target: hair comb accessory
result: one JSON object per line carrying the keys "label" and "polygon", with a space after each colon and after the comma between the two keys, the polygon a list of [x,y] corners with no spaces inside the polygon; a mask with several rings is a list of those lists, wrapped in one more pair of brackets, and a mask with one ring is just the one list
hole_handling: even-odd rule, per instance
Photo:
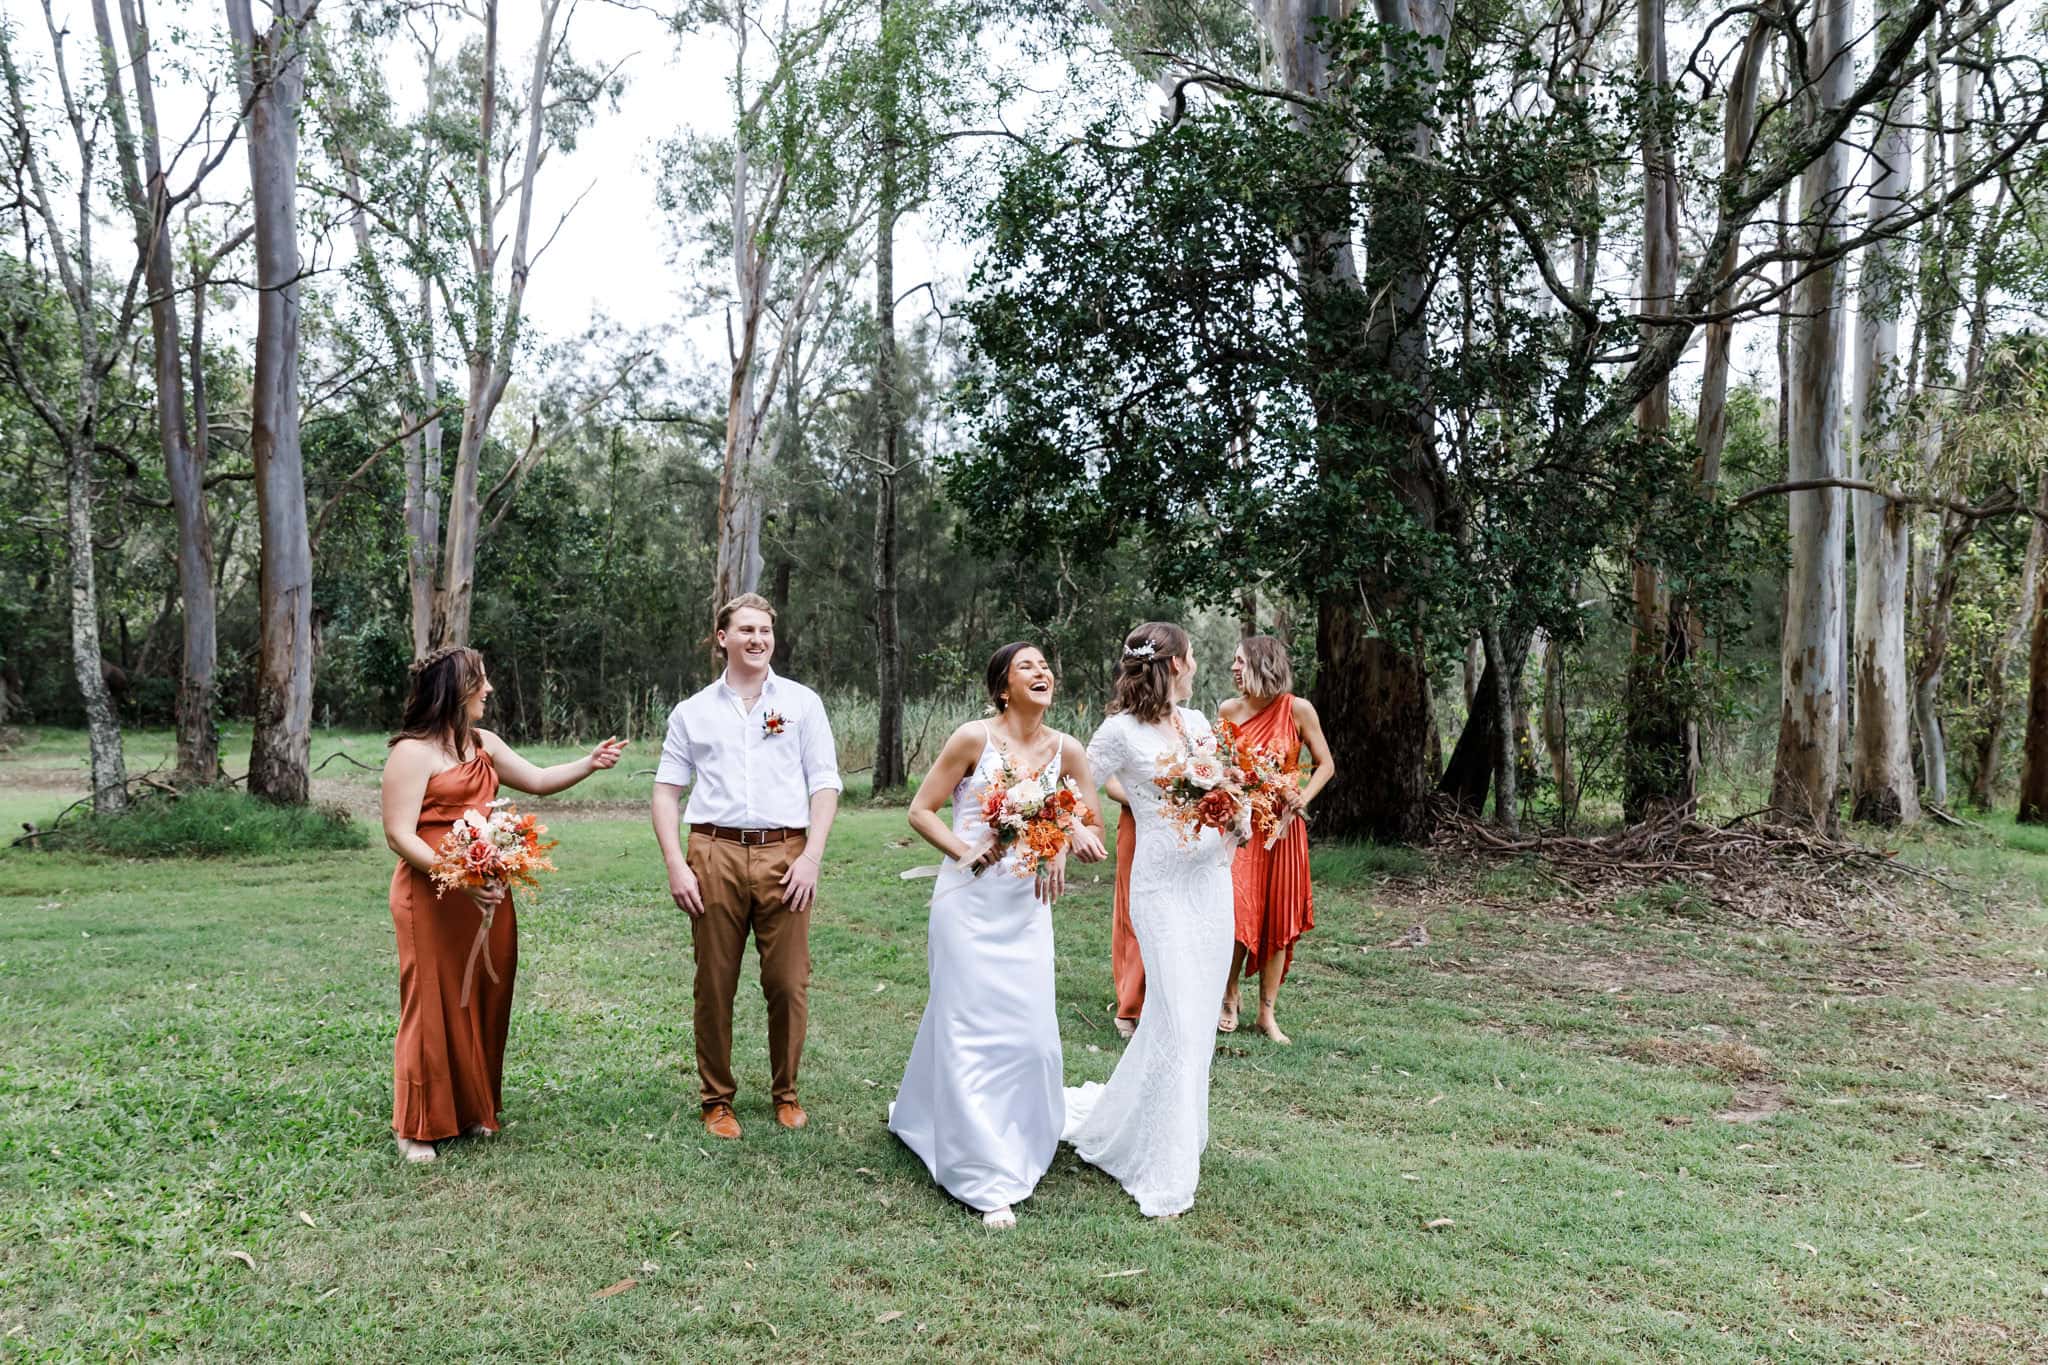
{"label": "hair comb accessory", "polygon": [[1147,660],[1153,658],[1156,654],[1156,647],[1149,641],[1135,646],[1127,645],[1123,652],[1125,658]]}

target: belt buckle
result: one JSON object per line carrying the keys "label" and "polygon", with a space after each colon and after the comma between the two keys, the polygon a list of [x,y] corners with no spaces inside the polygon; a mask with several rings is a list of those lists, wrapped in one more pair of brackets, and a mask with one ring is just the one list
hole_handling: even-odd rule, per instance
{"label": "belt buckle", "polygon": [[740,830],[742,846],[764,846],[768,842],[766,838],[767,829],[748,828]]}

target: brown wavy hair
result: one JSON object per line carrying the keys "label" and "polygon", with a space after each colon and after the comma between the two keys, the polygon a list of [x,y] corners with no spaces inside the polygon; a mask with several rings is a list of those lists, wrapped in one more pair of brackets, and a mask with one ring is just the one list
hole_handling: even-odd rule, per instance
{"label": "brown wavy hair", "polygon": [[411,665],[409,689],[398,732],[387,742],[393,746],[402,739],[419,739],[441,746],[461,762],[472,758],[476,743],[475,730],[467,716],[466,701],[486,677],[482,654],[468,647],[450,645],[433,650]]}
{"label": "brown wavy hair", "polygon": [[1271,699],[1293,691],[1294,682],[1288,648],[1282,640],[1270,635],[1252,635],[1241,640],[1238,647],[1244,658],[1243,679],[1247,695]]}
{"label": "brown wavy hair", "polygon": [[1124,641],[1124,650],[1115,676],[1108,714],[1128,713],[1143,722],[1159,722],[1174,713],[1172,660],[1191,654],[1191,640],[1184,628],[1169,622],[1148,622],[1133,629]]}

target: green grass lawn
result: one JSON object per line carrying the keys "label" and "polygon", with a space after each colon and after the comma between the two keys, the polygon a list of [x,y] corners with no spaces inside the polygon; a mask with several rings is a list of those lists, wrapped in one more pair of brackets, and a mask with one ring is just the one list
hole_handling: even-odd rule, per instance
{"label": "green grass lawn", "polygon": [[[991,1234],[938,1191],[882,1124],[924,1000],[924,883],[895,875],[929,858],[893,810],[852,809],[835,834],[813,936],[817,969],[802,1090],[813,1124],[793,1135],[772,1125],[759,994],[743,987],[738,1050],[744,1141],[713,1145],[696,1124],[687,928],[667,900],[643,816],[644,775],[581,805],[553,802],[562,871],[541,903],[522,907],[522,962],[500,1140],[454,1144],[424,1169],[398,1160],[386,1132],[396,985],[382,850],[196,864],[122,862],[13,850],[0,858],[0,1342],[20,1358],[802,1360],[2042,1360],[2048,1338],[2048,842],[2005,828],[1910,847],[1973,891],[1807,935],[1705,911],[1678,893],[1573,907],[1517,869],[1437,870],[1418,854],[1343,848],[1320,851],[1319,915],[1281,1002],[1291,1050],[1239,1033],[1220,1044],[1199,1203],[1178,1223],[1147,1223],[1112,1182],[1063,1153],[1010,1234]],[[1120,1046],[1108,1022],[1108,885],[1094,880],[1058,908],[1060,1013],[1070,1081],[1106,1078]],[[0,759],[0,814],[46,821],[78,763],[77,737],[43,735]],[[377,738],[318,736],[314,758],[339,748],[376,763]],[[1433,942],[1413,952],[1383,946],[1425,916]]]}

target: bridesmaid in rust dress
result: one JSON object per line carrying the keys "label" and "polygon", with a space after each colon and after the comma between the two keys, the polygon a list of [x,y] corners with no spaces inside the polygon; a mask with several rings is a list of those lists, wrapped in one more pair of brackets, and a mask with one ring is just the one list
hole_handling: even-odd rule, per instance
{"label": "bridesmaid in rust dress", "polygon": [[[1233,866],[1237,945],[1217,1027],[1225,1033],[1238,1028],[1240,975],[1257,972],[1261,991],[1256,1028],[1275,1043],[1290,1043],[1275,1015],[1278,990],[1291,963],[1295,941],[1314,924],[1305,821],[1283,816],[1278,839],[1269,850],[1256,840],[1237,851]],[[1305,745],[1315,766],[1301,797],[1304,810],[1335,775],[1336,768],[1313,705],[1292,693],[1293,679],[1286,645],[1272,636],[1251,636],[1241,641],[1230,670],[1241,695],[1222,703],[1221,718],[1236,725],[1244,741],[1278,755],[1286,767],[1294,768]]]}
{"label": "bridesmaid in rust dress", "polygon": [[1127,1040],[1134,1034],[1145,997],[1145,978],[1142,958],[1130,915],[1130,882],[1135,856],[1136,822],[1120,785],[1113,777],[1104,786],[1121,811],[1115,842],[1117,866],[1114,882],[1112,936],[1112,968],[1115,996],[1115,1025],[1120,1036]]}
{"label": "bridesmaid in rust dress", "polygon": [[434,1161],[437,1141],[462,1135],[489,1136],[497,1132],[503,1057],[509,1026],[517,952],[516,920],[505,890],[438,894],[429,874],[439,844],[466,809],[482,809],[497,796],[499,782],[536,795],[558,792],[615,763],[624,745],[609,738],[582,759],[541,769],[521,757],[493,733],[477,726],[492,690],[481,655],[469,648],[444,646],[415,663],[400,732],[393,738],[382,780],[381,804],[386,843],[400,857],[389,890],[400,970],[400,1008],[392,1126],[399,1149],[410,1162]]}

